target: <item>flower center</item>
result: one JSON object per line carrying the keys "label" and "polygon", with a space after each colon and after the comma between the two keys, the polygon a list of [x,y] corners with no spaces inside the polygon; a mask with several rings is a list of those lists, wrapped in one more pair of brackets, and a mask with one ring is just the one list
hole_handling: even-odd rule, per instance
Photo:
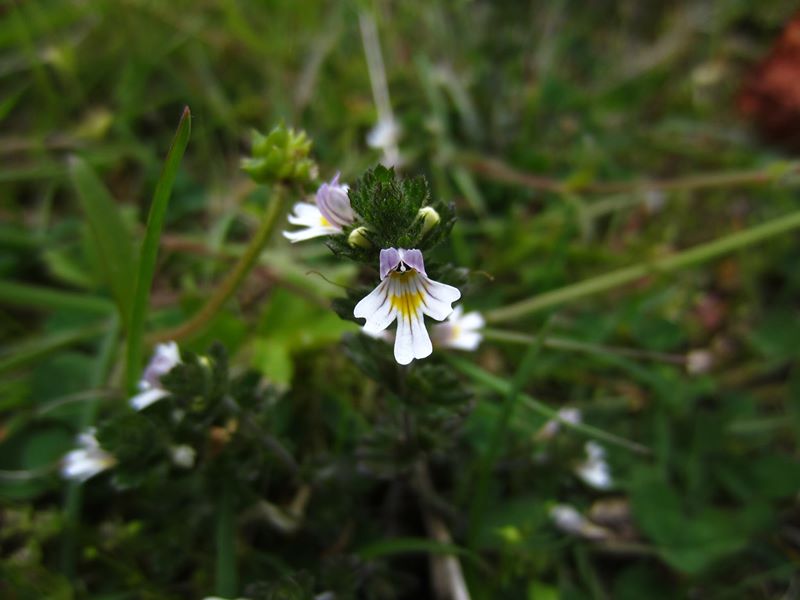
{"label": "flower center", "polygon": [[[402,317],[407,319],[414,315],[416,315],[423,301],[423,295],[421,291],[412,291],[406,287],[400,289],[399,294],[392,294],[390,298],[391,306],[399,312]],[[409,280],[416,275],[416,271],[412,269],[403,272],[395,271],[390,276],[402,285],[407,285]]]}
{"label": "flower center", "polygon": [[329,227],[332,225],[331,224],[326,218],[326,217],[321,215],[320,218],[320,222],[321,226],[325,227]]}

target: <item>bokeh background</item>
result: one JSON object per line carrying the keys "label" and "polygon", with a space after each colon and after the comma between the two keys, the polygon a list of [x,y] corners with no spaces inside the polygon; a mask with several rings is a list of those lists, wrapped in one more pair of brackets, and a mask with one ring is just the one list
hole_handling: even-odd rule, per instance
{"label": "bokeh background", "polygon": [[[9,598],[197,598],[213,594],[214,547],[208,498],[186,491],[161,507],[98,478],[85,483],[81,502],[58,477],[57,460],[73,446],[90,401],[100,416],[124,407],[121,349],[97,313],[109,293],[70,165],[77,155],[101,178],[134,242],[140,240],[154,189],[184,105],[192,110],[192,134],[174,189],[161,242],[148,330],[180,323],[199,306],[244,249],[269,196],[240,170],[253,129],[267,131],[280,121],[308,132],[324,180],[339,172],[349,183],[387,156],[367,140],[390,112],[398,126],[398,174],[427,176],[433,198],[455,203],[459,221],[437,256],[472,270],[463,298],[467,309],[502,315],[503,306],[756,227],[798,210],[796,147],[800,125],[800,44],[790,23],[797,7],[788,1],[579,1],[309,2],[280,1],[16,0],[0,6],[0,516],[0,590]],[[608,444],[614,487],[599,492],[573,474],[586,438],[570,430],[543,437],[543,414],[518,407],[495,463],[480,533],[468,535],[470,486],[500,414],[498,388],[464,374],[474,399],[458,433],[460,451],[436,460],[434,478],[472,598],[793,598],[799,593],[800,514],[798,510],[800,410],[798,234],[792,232],[591,294],[576,293],[525,314],[497,321],[477,352],[459,356],[504,382],[517,371],[523,349],[546,323],[549,338],[528,375],[527,394],[553,409],[577,407],[587,424],[646,447],[645,454]],[[357,267],[332,257],[322,242],[291,246],[277,234],[233,302],[184,347],[199,353],[221,340],[235,368],[251,368],[290,397],[279,418],[299,455],[338,464],[355,459],[361,434],[373,427],[380,386],[366,379],[341,351],[340,338],[358,328],[330,311],[330,301],[358,280]],[[443,550],[391,541],[424,539],[426,531],[402,473],[389,478],[339,481],[334,492],[313,495],[299,534],[243,521],[237,545],[242,595],[252,581],[307,581],[292,574],[311,573],[315,595],[338,589],[339,597],[380,598],[436,597],[426,561]],[[553,504],[572,504],[604,533],[559,530],[551,517]],[[332,556],[354,561],[355,585],[324,575]],[[287,505],[294,494],[275,480],[264,493],[275,505]]]}

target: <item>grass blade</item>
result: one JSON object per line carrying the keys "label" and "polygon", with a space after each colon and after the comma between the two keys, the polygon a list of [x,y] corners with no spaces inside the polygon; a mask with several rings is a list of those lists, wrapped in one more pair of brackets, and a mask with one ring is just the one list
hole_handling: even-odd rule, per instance
{"label": "grass blade", "polygon": [[125,224],[114,200],[105,186],[88,163],[78,157],[71,157],[69,170],[73,185],[78,193],[78,197],[91,229],[95,252],[101,265],[108,284],[116,301],[122,322],[128,326],[135,273],[135,258],[130,240],[132,235]]}
{"label": "grass blade", "polygon": [[106,298],[71,292],[27,284],[4,281],[0,281],[0,302],[10,305],[22,307],[27,309],[70,310],[107,315],[113,311],[114,305]]}
{"label": "grass blade", "polygon": [[177,172],[189,140],[191,129],[191,114],[189,108],[185,107],[155,190],[148,217],[146,230],[139,258],[139,263],[127,340],[126,381],[128,391],[133,391],[141,360],[143,331],[148,307],[149,297],[156,265],[158,248],[168,205]]}
{"label": "grass blade", "polygon": [[[526,408],[549,419],[558,419],[563,427],[576,431],[590,438],[596,439],[643,455],[651,455],[652,451],[645,446],[607,432],[601,429],[581,423],[575,423],[559,419],[558,412],[545,404],[525,394],[521,394],[520,399]],[[451,354],[445,356],[446,360],[459,371],[473,380],[489,389],[502,394],[507,394],[512,386],[507,381],[484,370],[466,359]]]}

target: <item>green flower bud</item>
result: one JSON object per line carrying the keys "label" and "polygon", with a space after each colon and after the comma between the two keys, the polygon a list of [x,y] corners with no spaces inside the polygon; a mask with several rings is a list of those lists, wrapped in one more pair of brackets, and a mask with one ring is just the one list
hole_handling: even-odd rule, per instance
{"label": "green flower bud", "polygon": [[252,157],[242,159],[242,169],[246,172],[258,183],[288,182],[308,183],[317,177],[317,167],[314,161],[308,157],[312,146],[311,141],[304,131],[296,131],[281,124],[265,135],[254,130],[252,138]]}
{"label": "green flower bud", "polygon": [[423,223],[421,233],[424,236],[434,227],[440,223],[440,217],[437,211],[433,208],[429,206],[424,206],[419,210],[417,219],[423,219]]}
{"label": "green flower bud", "polygon": [[352,248],[359,247],[367,249],[372,248],[372,244],[366,236],[367,231],[366,227],[361,226],[356,228],[351,231],[348,237],[348,243]]}

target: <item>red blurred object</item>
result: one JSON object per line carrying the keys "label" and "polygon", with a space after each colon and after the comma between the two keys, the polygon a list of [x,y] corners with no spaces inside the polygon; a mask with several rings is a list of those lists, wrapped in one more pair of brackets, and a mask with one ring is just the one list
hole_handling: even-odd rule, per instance
{"label": "red blurred object", "polygon": [[755,68],[746,81],[738,97],[738,108],[745,117],[754,123],[765,136],[774,141],[800,149],[800,13],[797,13],[789,23],[768,56]]}

